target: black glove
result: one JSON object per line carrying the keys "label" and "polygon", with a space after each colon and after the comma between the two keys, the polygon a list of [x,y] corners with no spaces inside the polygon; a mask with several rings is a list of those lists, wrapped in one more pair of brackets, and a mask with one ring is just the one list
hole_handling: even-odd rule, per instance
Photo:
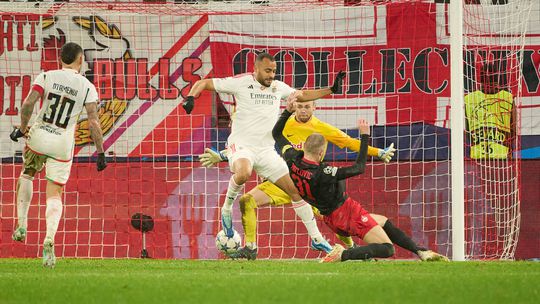
{"label": "black glove", "polygon": [[345,78],[346,74],[344,71],[339,71],[337,75],[336,76],[333,86],[330,88],[332,92],[332,93],[336,94],[335,93],[341,92],[342,85],[343,83],[343,79]]}
{"label": "black glove", "polygon": [[18,138],[20,138],[24,136],[24,135],[20,130],[19,128],[14,128],[10,135],[11,140],[15,141],[13,142],[18,142]]}
{"label": "black glove", "polygon": [[96,163],[97,167],[97,171],[101,171],[105,169],[107,166],[106,158],[104,153],[99,153],[98,156]]}
{"label": "black glove", "polygon": [[194,97],[192,96],[187,96],[185,99],[183,104],[182,105],[182,106],[185,110],[187,114],[190,114],[192,111],[194,107]]}

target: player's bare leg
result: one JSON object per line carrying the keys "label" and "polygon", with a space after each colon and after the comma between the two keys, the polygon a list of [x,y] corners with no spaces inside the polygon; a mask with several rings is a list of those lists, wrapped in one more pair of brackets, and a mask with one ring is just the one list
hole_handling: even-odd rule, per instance
{"label": "player's bare leg", "polygon": [[30,168],[25,168],[21,174],[18,180],[16,194],[17,192],[17,215],[18,219],[17,224],[12,236],[12,239],[16,241],[23,242],[25,241],[27,230],[27,220],[30,203],[32,199],[33,193],[33,181],[36,171]]}
{"label": "player's bare leg", "polygon": [[43,266],[53,268],[55,267],[56,261],[54,250],[54,240],[58,227],[62,213],[62,205],[61,196],[63,187],[62,185],[58,185],[48,180],[47,184],[46,195],[47,199],[46,216],[46,224],[47,230],[45,239],[43,245]]}
{"label": "player's bare leg", "polygon": [[234,173],[229,182],[228,188],[224,203],[221,209],[221,217],[223,229],[225,233],[228,237],[232,237],[234,235],[234,231],[232,221],[232,210],[233,204],[237,196],[243,189],[245,182],[250,178],[252,171],[252,165],[249,159],[245,158],[240,158],[233,163],[232,169]]}
{"label": "player's bare leg", "polygon": [[448,258],[431,250],[418,246],[413,240],[400,229],[396,227],[384,216],[375,214],[370,215],[375,219],[379,226],[381,226],[388,236],[392,242],[400,247],[405,249],[418,255],[422,261],[448,261]]}
{"label": "player's bare leg", "polygon": [[320,250],[329,253],[333,250],[328,242],[324,239],[317,226],[313,211],[310,205],[303,200],[289,175],[287,174],[277,180],[277,181],[273,183],[287,193],[291,198],[293,207],[296,214],[300,217],[306,228],[312,240],[311,247],[316,250]]}

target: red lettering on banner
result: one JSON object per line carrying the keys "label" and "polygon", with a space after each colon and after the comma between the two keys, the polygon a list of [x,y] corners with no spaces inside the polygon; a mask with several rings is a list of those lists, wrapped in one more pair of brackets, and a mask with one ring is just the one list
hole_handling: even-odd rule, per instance
{"label": "red lettering on banner", "polygon": [[150,85],[150,76],[148,72],[148,60],[145,58],[138,58],[137,61],[137,83],[138,95],[139,99],[144,100],[152,100],[156,97],[158,93],[155,88]]}
{"label": "red lettering on banner", "polygon": [[[15,15],[10,15],[4,14],[0,16],[0,57],[6,51],[10,52],[14,50],[14,45],[18,51],[25,50],[29,52],[34,52],[38,50],[38,46],[35,38],[36,26],[39,22],[39,15],[23,15],[19,14]],[[25,33],[25,25],[30,25],[30,33]],[[25,45],[25,36],[30,36],[30,42]],[[14,26],[15,28],[15,37],[16,41],[14,41]]]}
{"label": "red lettering on banner", "polygon": [[15,106],[15,102],[16,88],[19,84],[21,80],[21,76],[9,76],[5,78],[6,83],[10,88],[9,103],[10,105],[5,114],[8,116],[12,116],[17,115],[18,111],[16,107]]}
{"label": "red lettering on banner", "polygon": [[182,88],[181,94],[183,97],[187,96],[193,84],[197,81],[201,79],[201,76],[194,74],[197,71],[202,67],[202,61],[198,58],[189,58],[184,59],[182,63],[182,80],[188,83],[185,87]]}
{"label": "red lettering on banner", "polygon": [[160,98],[165,99],[175,99],[179,97],[180,92],[178,88],[171,83],[170,78],[169,72],[170,68],[170,58],[160,58],[158,63],[159,65],[159,94]]}
{"label": "red lettering on banner", "polygon": [[[10,116],[15,116],[19,114],[17,105],[20,105],[29,93],[31,82],[31,76],[27,75],[21,76],[12,76],[4,77],[0,76],[0,115],[4,114],[5,101],[10,101],[7,103],[8,107],[5,111],[5,115]],[[17,98],[18,92],[20,90],[20,98]],[[21,79],[22,81],[22,87],[21,84]]]}
{"label": "red lettering on banner", "polygon": [[104,100],[109,100],[113,98],[112,81],[112,61],[109,59],[94,59],[94,85],[95,85],[100,98]]}

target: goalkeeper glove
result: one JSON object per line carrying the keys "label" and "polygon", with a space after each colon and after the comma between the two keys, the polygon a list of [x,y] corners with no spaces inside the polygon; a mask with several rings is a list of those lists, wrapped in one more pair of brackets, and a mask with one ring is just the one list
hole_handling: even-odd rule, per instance
{"label": "goalkeeper glove", "polygon": [[10,136],[11,140],[15,141],[13,142],[18,142],[18,138],[20,138],[24,136],[24,132],[23,134],[20,129],[15,127],[11,133]]}
{"label": "goalkeeper glove", "polygon": [[344,77],[345,79],[346,73],[343,71],[339,71],[337,75],[336,76],[334,83],[330,89],[331,89],[332,93],[336,93],[341,92],[341,90]]}
{"label": "goalkeeper glove", "polygon": [[97,167],[97,171],[101,171],[105,169],[107,166],[106,158],[104,153],[99,153],[98,156],[96,163]]}
{"label": "goalkeeper glove", "polygon": [[194,97],[192,96],[187,96],[182,105],[187,114],[190,114],[192,111],[194,107]]}
{"label": "goalkeeper glove", "polygon": [[228,160],[227,156],[223,153],[226,153],[226,150],[218,152],[215,151],[209,148],[205,148],[205,153],[199,155],[199,160],[204,167],[208,168],[212,167],[219,162]]}
{"label": "goalkeeper glove", "polygon": [[389,146],[384,149],[379,149],[378,154],[378,158],[386,163],[389,163],[392,158],[393,157],[396,150],[394,147],[394,143],[391,143],[390,146]]}

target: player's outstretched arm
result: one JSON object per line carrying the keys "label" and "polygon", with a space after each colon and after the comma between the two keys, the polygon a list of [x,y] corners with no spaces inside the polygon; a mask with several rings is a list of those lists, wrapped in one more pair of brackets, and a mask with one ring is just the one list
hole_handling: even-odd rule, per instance
{"label": "player's outstretched arm", "polygon": [[211,91],[215,91],[214,85],[212,79],[203,79],[195,82],[187,96],[184,101],[182,105],[187,114],[191,113],[194,107],[194,99],[200,95],[202,91],[207,90]]}
{"label": "player's outstretched arm", "polygon": [[107,167],[107,163],[105,157],[103,146],[103,138],[102,131],[98,117],[97,102],[93,102],[91,103],[86,103],[85,106],[87,112],[89,129],[90,131],[90,135],[93,141],[96,148],[96,152],[98,153],[98,158],[96,162],[97,171],[102,171]]}
{"label": "player's outstretched arm", "polygon": [[[352,166],[339,168],[336,173],[336,178],[339,180],[345,179],[354,176],[364,173],[367,156],[367,150],[368,144],[364,145],[361,145],[360,150],[358,154],[355,162]],[[359,129],[361,136],[361,141],[366,144],[369,140],[369,136],[370,132],[369,129],[369,125],[366,120],[360,119],[358,122]]]}
{"label": "player's outstretched arm", "polygon": [[23,103],[21,107],[21,124],[19,128],[15,128],[10,135],[10,137],[13,141],[17,142],[19,138],[25,136],[28,129],[28,124],[32,115],[33,110],[36,102],[41,98],[41,93],[33,89],[26,98]]}
{"label": "player's outstretched arm", "polygon": [[309,101],[319,99],[330,94],[333,94],[341,92],[343,80],[347,74],[343,71],[339,71],[335,78],[334,82],[332,86],[328,88],[313,90],[302,90],[302,95],[298,97],[298,101],[302,102],[303,101]]}

